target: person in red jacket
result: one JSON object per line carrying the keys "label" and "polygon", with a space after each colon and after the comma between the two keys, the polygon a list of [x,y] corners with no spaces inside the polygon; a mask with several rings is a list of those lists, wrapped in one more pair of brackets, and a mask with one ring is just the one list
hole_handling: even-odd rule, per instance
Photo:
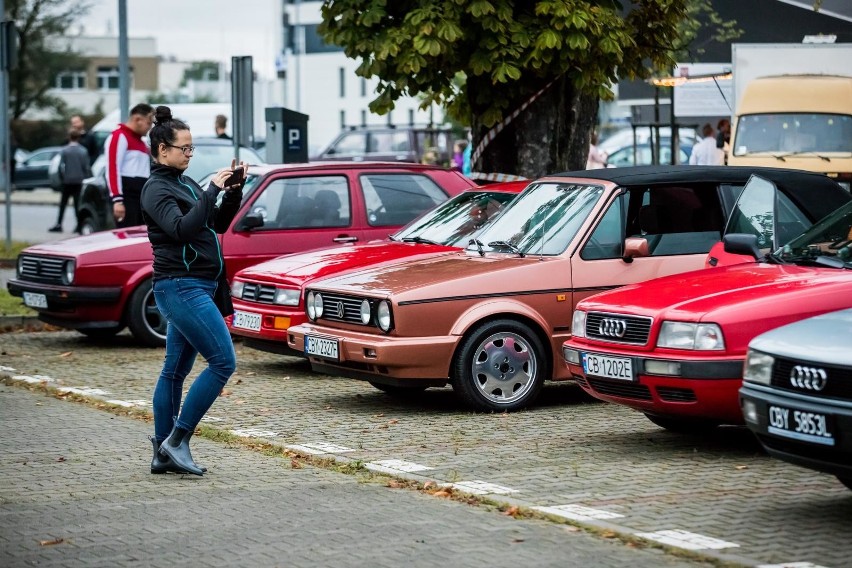
{"label": "person in red jacket", "polygon": [[128,120],[116,128],[106,140],[104,145],[107,167],[107,184],[110,194],[116,227],[127,227],[145,224],[141,213],[140,198],[142,189],[150,174],[150,151],[143,138],[151,128],[153,117],[153,106],[141,102],[132,108]]}

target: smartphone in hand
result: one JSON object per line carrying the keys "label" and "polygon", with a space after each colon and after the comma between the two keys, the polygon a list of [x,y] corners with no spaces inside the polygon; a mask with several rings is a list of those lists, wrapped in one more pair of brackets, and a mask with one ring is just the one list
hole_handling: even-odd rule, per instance
{"label": "smartphone in hand", "polygon": [[243,182],[244,176],[244,168],[240,166],[235,168],[232,174],[226,179],[224,183],[224,187],[228,187],[238,185]]}

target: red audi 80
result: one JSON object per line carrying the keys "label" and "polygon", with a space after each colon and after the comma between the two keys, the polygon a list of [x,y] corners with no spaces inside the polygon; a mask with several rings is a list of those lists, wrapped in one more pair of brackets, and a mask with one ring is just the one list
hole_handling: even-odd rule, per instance
{"label": "red audi 80", "polygon": [[[655,424],[673,431],[698,431],[721,424],[744,424],[738,393],[742,383],[744,362],[749,342],[763,332],[819,314],[852,307],[852,202],[845,204],[772,253],[762,256],[758,243],[776,223],[756,213],[741,218],[737,230],[752,228],[749,234],[728,234],[724,240],[727,252],[761,257],[761,261],[710,269],[656,279],[596,295],[579,303],[573,315],[572,337],[562,345],[566,368],[586,392],[602,400],[624,405],[644,413]],[[825,337],[823,341],[845,341],[846,337]]]}
{"label": "red audi 80", "polygon": [[428,255],[457,250],[467,245],[471,235],[480,230],[485,223],[496,216],[530,182],[524,181],[503,183],[469,189],[425,213],[385,240],[348,247],[337,247],[287,255],[238,271],[232,280],[232,294],[235,313],[228,321],[231,334],[243,337],[244,345],[260,350],[304,357],[302,352],[292,350],[288,347],[286,334],[288,327],[306,322],[303,292],[305,285],[317,278],[340,274],[361,267],[413,257],[423,258]]}
{"label": "red audi 80", "polygon": [[[824,175],[776,169],[682,166],[657,166],[570,172],[536,180],[462,251],[368,268],[311,282],[306,288],[305,299],[308,322],[288,329],[288,346],[307,355],[314,370],[368,381],[384,391],[405,393],[450,383],[463,401],[477,409],[503,411],[526,407],[536,398],[545,380],[566,380],[572,377],[562,362],[562,344],[569,336],[574,304],[596,292],[661,276],[703,268],[708,251],[719,239],[738,196],[766,213],[780,209],[779,234],[806,226],[850,200],[850,194]],[[777,189],[754,196],[742,188],[754,173],[773,181]]]}
{"label": "red audi 80", "polygon": [[[230,278],[239,269],[289,253],[384,238],[427,210],[476,184],[457,171],[427,165],[368,162],[332,162],[320,163],[250,166],[242,206],[228,230],[219,237]],[[77,330],[91,337],[110,337],[128,326],[139,343],[155,346],[164,345],[166,323],[156,307],[151,289],[152,253],[145,226],[102,232],[28,247],[18,256],[16,277],[7,282],[9,292],[37,311],[39,319],[49,324]]]}

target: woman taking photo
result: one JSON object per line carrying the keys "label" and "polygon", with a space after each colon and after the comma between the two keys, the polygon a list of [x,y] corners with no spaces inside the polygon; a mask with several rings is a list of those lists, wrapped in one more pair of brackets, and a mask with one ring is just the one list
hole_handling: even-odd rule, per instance
{"label": "woman taking photo", "polygon": [[[235,369],[236,361],[234,347],[222,315],[232,313],[224,262],[217,235],[228,228],[240,205],[246,165],[220,169],[205,190],[184,174],[194,151],[189,127],[183,122],[173,118],[169,107],[159,106],[155,112],[155,123],[149,134],[153,159],[150,177],[142,189],[141,206],[153,252],[153,292],[158,309],[168,322],[164,365],[156,385],[153,397],[154,425],[152,473],[176,472],[202,475],[205,470],[193,462],[189,447],[189,441],[198,423],[216,399]],[[199,352],[208,364],[194,381],[181,408],[183,384]],[[220,205],[215,204],[221,190],[226,191]]]}

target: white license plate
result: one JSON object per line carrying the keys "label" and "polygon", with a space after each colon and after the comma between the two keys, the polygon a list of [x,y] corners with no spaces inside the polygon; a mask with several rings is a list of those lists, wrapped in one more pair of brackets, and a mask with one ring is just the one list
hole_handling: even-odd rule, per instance
{"label": "white license plate", "polygon": [[337,340],[311,336],[305,336],[305,353],[308,355],[313,355],[325,358],[339,360],[338,342]]}
{"label": "white license plate", "polygon": [[232,324],[234,328],[256,331],[260,331],[261,327],[261,315],[255,313],[239,311],[235,311],[233,317]]}
{"label": "white license plate", "polygon": [[775,435],[823,445],[833,446],[835,442],[831,430],[830,417],[824,414],[771,405],[767,406],[768,421],[768,432]]}
{"label": "white license plate", "polygon": [[47,308],[47,302],[46,295],[38,293],[23,292],[23,299],[26,306],[33,308]]}
{"label": "white license plate", "polygon": [[586,374],[598,377],[602,377],[620,380],[633,381],[634,379],[632,367],[632,360],[628,358],[620,358],[596,355],[588,353],[583,353],[583,368]]}

